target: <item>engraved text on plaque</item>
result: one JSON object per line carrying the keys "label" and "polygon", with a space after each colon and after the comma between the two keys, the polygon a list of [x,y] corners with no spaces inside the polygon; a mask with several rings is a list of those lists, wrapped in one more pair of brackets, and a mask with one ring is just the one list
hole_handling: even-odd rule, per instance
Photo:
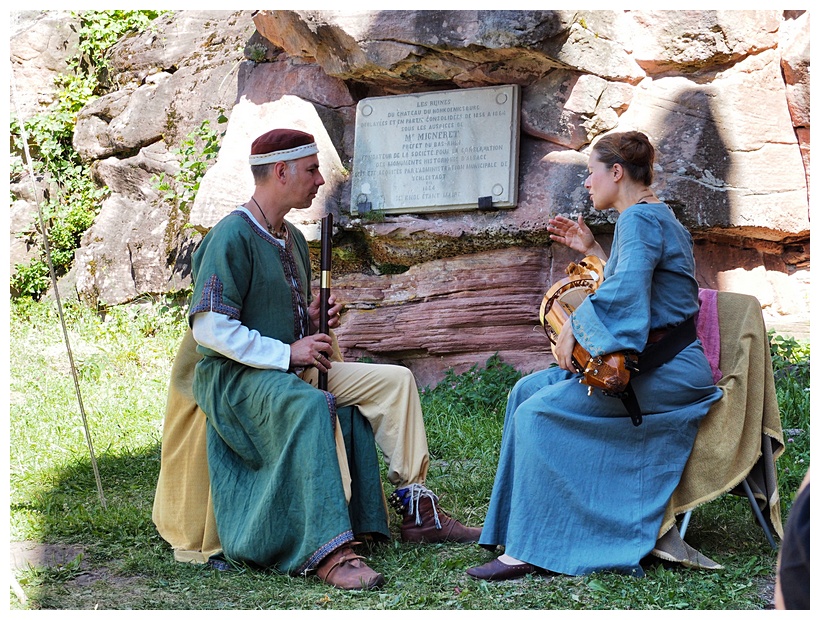
{"label": "engraved text on plaque", "polygon": [[351,215],[371,210],[381,210],[388,214],[401,213],[515,207],[517,202],[519,123],[519,86],[504,86],[371,98],[360,101],[357,107],[351,201]]}

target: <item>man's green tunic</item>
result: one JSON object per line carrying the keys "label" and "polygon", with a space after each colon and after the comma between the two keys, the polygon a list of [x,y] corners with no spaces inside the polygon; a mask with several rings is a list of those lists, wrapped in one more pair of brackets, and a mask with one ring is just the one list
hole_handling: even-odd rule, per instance
{"label": "man's green tunic", "polygon": [[[208,418],[207,448],[216,526],[225,555],[232,560],[270,567],[293,575],[312,570],[331,551],[361,532],[389,535],[373,435],[369,423],[354,410],[336,411],[333,396],[310,385],[292,372],[260,369],[241,364],[199,345],[203,358],[197,365],[193,385],[194,396]],[[309,334],[307,307],[310,301],[310,264],[307,244],[302,234],[288,222],[288,241],[284,246],[260,230],[243,211],[237,210],[222,219],[206,236],[193,257],[194,294],[189,316],[210,310],[231,316],[261,334],[289,344]],[[334,425],[342,422],[353,480],[351,506],[347,506],[335,448]]]}

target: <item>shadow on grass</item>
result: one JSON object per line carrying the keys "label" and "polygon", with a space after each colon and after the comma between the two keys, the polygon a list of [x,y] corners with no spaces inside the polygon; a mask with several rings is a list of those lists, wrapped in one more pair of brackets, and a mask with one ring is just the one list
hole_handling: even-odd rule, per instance
{"label": "shadow on grass", "polygon": [[41,490],[31,492],[27,501],[11,504],[12,518],[29,519],[30,527],[38,531],[40,542],[77,544],[110,551],[109,555],[117,555],[117,549],[156,544],[159,539],[150,518],[154,490],[159,470],[160,446],[156,444],[115,456],[103,454],[97,458],[105,504],[104,508],[96,484],[90,459],[75,462],[57,471],[44,472],[40,477]]}
{"label": "shadow on grass", "polygon": [[[646,580],[605,573],[581,577],[530,577],[514,582],[488,583],[471,580],[463,571],[493,556],[476,545],[410,545],[398,541],[398,519],[391,513],[391,528],[395,539],[385,544],[364,547],[359,551],[373,568],[385,575],[387,583],[376,592],[341,592],[312,577],[291,577],[270,571],[241,569],[222,572],[200,565],[175,563],[169,546],[159,537],[150,518],[155,485],[159,469],[159,444],[125,454],[99,457],[99,466],[107,507],[101,506],[90,462],[79,462],[63,469],[47,481],[50,487],[11,507],[12,515],[38,522],[40,543],[73,547],[83,553],[59,566],[23,572],[20,581],[29,599],[23,609],[547,609],[656,609],[671,608],[712,609],[721,608],[750,609],[767,607],[766,584],[770,584],[775,558],[743,498],[723,497],[695,511],[686,540],[727,567],[722,572],[696,571],[649,562]],[[449,487],[445,470],[434,474],[444,488]]]}

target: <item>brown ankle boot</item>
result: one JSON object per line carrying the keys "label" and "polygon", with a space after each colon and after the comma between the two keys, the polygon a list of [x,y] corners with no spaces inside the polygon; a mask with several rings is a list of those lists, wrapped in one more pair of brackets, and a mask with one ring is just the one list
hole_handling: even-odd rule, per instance
{"label": "brown ankle boot", "polygon": [[374,571],[363,562],[364,557],[354,554],[351,543],[346,543],[332,552],[322,560],[317,569],[317,576],[327,583],[337,588],[345,590],[369,590],[377,588],[384,583],[384,576]]}
{"label": "brown ankle boot", "polygon": [[391,502],[396,509],[403,517],[401,528],[401,539],[405,542],[478,542],[481,532],[481,528],[467,527],[443,511],[438,505],[438,497],[421,484],[413,484],[395,492],[391,496]]}

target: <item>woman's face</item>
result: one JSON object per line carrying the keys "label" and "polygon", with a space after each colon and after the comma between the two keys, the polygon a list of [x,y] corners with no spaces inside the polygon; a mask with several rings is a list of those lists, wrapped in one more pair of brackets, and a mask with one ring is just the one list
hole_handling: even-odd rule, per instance
{"label": "woman's face", "polygon": [[588,164],[588,176],[584,182],[584,186],[587,190],[596,210],[604,210],[612,207],[618,194],[618,187],[616,181],[617,172],[616,168],[617,164],[613,167],[609,167],[598,159],[597,154],[593,151]]}

